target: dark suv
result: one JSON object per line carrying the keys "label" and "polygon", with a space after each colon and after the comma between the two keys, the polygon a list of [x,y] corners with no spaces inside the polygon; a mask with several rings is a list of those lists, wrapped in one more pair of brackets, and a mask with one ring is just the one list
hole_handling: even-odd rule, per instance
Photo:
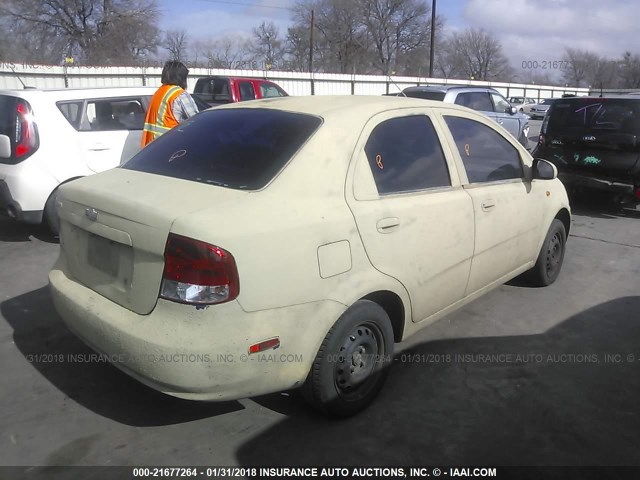
{"label": "dark suv", "polygon": [[533,152],[533,156],[545,159],[555,164],[559,172],[559,176],[569,191],[590,190],[599,190],[611,193],[614,199],[622,203],[640,203],[640,97],[621,95],[601,98],[589,97],[581,97],[557,99],[551,105],[542,125],[538,144]]}

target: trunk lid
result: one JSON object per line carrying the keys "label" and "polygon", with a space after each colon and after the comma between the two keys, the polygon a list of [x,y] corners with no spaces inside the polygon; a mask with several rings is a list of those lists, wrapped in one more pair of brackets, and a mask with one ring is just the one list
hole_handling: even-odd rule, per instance
{"label": "trunk lid", "polygon": [[615,177],[630,175],[637,166],[640,155],[640,101],[632,99],[582,98],[572,98],[555,101],[546,117],[541,130],[543,141],[536,154],[555,163],[563,171]]}
{"label": "trunk lid", "polygon": [[66,184],[59,189],[58,199],[61,222],[60,246],[70,273],[76,280],[112,301],[139,314],[149,314],[155,306],[160,289],[164,267],[164,250],[172,224],[178,218],[210,207],[223,208],[226,203],[235,203],[248,196],[248,192],[129,170],[115,169],[99,175],[83,178]]}

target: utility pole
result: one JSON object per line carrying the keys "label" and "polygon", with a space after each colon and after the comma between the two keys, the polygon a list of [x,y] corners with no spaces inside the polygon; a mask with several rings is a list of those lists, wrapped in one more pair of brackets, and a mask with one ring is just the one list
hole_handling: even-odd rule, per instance
{"label": "utility pole", "polygon": [[309,67],[311,87],[311,95],[314,95],[314,91],[313,70],[313,56],[314,42],[313,38],[314,28],[314,11],[312,8],[311,13],[310,36],[309,59]]}
{"label": "utility pole", "polygon": [[429,77],[433,78],[434,57],[435,53],[435,30],[436,8],[436,0],[432,0],[432,9],[431,28],[430,51],[429,73]]}

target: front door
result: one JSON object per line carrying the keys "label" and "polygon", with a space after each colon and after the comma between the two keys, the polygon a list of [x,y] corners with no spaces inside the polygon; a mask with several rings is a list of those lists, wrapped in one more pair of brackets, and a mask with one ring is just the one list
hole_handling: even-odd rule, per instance
{"label": "front door", "polygon": [[531,182],[526,180],[523,163],[518,148],[493,128],[475,119],[464,118],[464,114],[445,115],[445,121],[448,126],[468,179],[463,189],[472,197],[475,220],[475,247],[469,282],[466,293],[468,295],[496,281],[501,280],[534,258],[538,237],[535,227],[541,223],[543,213],[541,201],[536,201]]}

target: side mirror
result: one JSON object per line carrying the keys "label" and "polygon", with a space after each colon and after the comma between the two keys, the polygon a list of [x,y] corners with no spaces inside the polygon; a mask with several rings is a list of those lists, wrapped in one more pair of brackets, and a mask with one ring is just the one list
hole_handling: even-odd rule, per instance
{"label": "side mirror", "polygon": [[538,158],[535,158],[533,162],[533,179],[546,180],[552,180],[557,178],[557,168],[550,162],[546,160]]}
{"label": "side mirror", "polygon": [[2,158],[7,159],[11,157],[11,145],[10,138],[6,135],[0,135],[0,158]]}
{"label": "side mirror", "polygon": [[506,113],[508,113],[512,115],[516,114],[518,111],[517,107],[511,106],[507,108]]}

